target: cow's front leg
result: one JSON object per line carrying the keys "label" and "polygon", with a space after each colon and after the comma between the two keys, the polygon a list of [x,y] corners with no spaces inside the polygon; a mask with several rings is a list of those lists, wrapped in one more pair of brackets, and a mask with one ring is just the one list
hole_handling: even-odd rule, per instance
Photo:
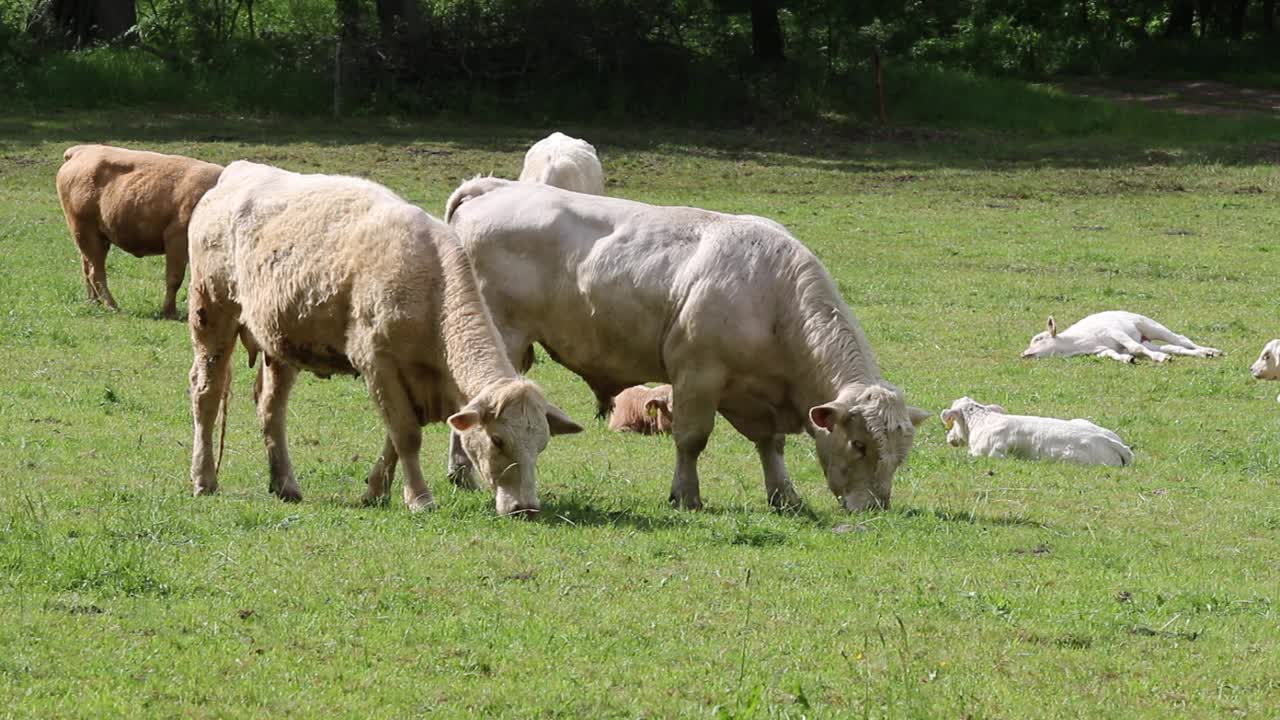
{"label": "cow's front leg", "polygon": [[476,482],[472,463],[462,445],[459,432],[451,430],[450,435],[448,466],[448,480],[457,487],[469,490],[475,490],[479,488]]}
{"label": "cow's front leg", "polygon": [[763,467],[766,492],[769,504],[774,508],[780,510],[799,510],[803,505],[786,470],[784,458],[785,435],[779,434],[765,440],[757,441],[755,445]]}
{"label": "cow's front leg", "polygon": [[295,479],[287,445],[286,421],[288,397],[296,379],[299,370],[277,358],[272,358],[270,362],[264,363],[263,381],[257,408],[268,456],[270,478],[268,487],[272,493],[289,502],[299,502],[303,497]]}
{"label": "cow's front leg", "polygon": [[699,384],[678,379],[673,385],[673,406],[679,410],[673,416],[673,436],[677,453],[676,465],[669,500],[674,508],[701,509],[700,485],[697,467],[698,457],[704,449],[713,428],[719,400],[719,382],[709,383],[704,380]]}
{"label": "cow's front leg", "polygon": [[1119,352],[1110,348],[1099,348],[1094,354],[1098,357],[1108,358],[1126,363],[1132,363],[1136,360],[1133,355]]}

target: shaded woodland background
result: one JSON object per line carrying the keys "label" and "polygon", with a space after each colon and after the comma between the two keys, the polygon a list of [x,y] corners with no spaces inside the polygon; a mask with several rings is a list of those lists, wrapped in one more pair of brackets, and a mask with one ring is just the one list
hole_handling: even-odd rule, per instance
{"label": "shaded woodland background", "polygon": [[890,92],[901,92],[903,85],[938,82],[937,72],[1034,80],[1070,76],[1243,77],[1278,86],[1277,0],[907,0],[300,0],[0,0],[0,75],[14,101],[39,107],[158,106],[187,109],[314,113],[451,113],[512,118],[649,119],[738,124],[837,113],[872,117],[875,91],[874,57],[879,53],[889,71]]}

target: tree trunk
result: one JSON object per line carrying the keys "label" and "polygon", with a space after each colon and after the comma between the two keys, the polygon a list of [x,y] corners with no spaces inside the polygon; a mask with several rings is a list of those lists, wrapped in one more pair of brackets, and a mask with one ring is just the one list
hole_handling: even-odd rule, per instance
{"label": "tree trunk", "polygon": [[1263,0],[1262,7],[1262,30],[1267,35],[1272,35],[1275,30],[1275,0]]}
{"label": "tree trunk", "polygon": [[1197,5],[1200,27],[1200,37],[1209,37],[1211,31],[1216,29],[1217,24],[1215,14],[1215,9],[1213,0],[1198,0]]}
{"label": "tree trunk", "polygon": [[116,40],[137,24],[137,17],[135,0],[42,0],[36,4],[28,18],[28,28],[31,33],[48,40],[60,40],[73,47],[80,47],[93,40]]}
{"label": "tree trunk", "polygon": [[753,54],[756,59],[765,62],[780,62],[784,60],[783,45],[783,36],[779,16],[778,0],[751,0],[751,13]]}
{"label": "tree trunk", "polygon": [[1240,41],[1243,36],[1246,12],[1247,12],[1248,0],[1234,0],[1231,7],[1230,26],[1230,36],[1233,41]]}
{"label": "tree trunk", "polygon": [[1171,0],[1169,11],[1169,18],[1165,33],[1166,37],[1185,38],[1192,33],[1195,16],[1195,6],[1191,0]]}
{"label": "tree trunk", "polygon": [[376,6],[382,43],[390,46],[401,40],[408,40],[416,38],[422,34],[421,15],[417,0],[376,0]]}

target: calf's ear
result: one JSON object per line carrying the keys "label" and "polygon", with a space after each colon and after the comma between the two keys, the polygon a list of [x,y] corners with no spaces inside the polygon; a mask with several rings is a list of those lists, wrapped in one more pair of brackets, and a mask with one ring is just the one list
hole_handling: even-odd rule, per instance
{"label": "calf's ear", "polygon": [[944,424],[944,429],[950,430],[958,413],[957,411],[950,409],[945,409],[940,414],[940,418]]}
{"label": "calf's ear", "polygon": [[926,410],[908,405],[907,412],[913,425],[917,427],[927,420],[932,416],[932,413]]}
{"label": "calf's ear", "polygon": [[817,427],[830,431],[834,428],[838,420],[839,412],[837,408],[833,405],[828,404],[812,407],[809,412],[809,417],[812,423]]}
{"label": "calf's ear", "polygon": [[1001,414],[1008,414],[1006,409],[999,405],[993,404],[985,407],[990,412]]}
{"label": "calf's ear", "polygon": [[1052,315],[1049,315],[1047,322],[1047,329],[1049,332],[1051,337],[1056,337],[1057,332],[1056,328],[1056,324],[1054,319]]}
{"label": "calf's ear", "polygon": [[572,420],[560,409],[552,405],[547,405],[546,415],[551,435],[574,434],[582,431],[584,429]]}

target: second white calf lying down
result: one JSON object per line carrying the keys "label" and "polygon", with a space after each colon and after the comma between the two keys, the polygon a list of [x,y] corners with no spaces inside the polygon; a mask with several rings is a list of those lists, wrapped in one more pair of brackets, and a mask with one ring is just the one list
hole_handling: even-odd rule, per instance
{"label": "second white calf lying down", "polygon": [[594,147],[585,141],[556,131],[530,147],[526,154],[519,181],[545,184],[576,192],[598,195],[604,195],[603,170]]}
{"label": "second white calf lying down", "polygon": [[1131,465],[1135,459],[1133,453],[1115,433],[1083,419],[1065,420],[1033,416],[1009,415],[1000,405],[983,405],[968,397],[962,397],[940,415],[947,430],[948,444],[957,447],[967,443],[970,456],[1019,457],[1030,459],[1053,459],[1085,464],[1120,466]]}
{"label": "second white calf lying down", "polygon": [[[1260,380],[1280,380],[1280,339],[1273,339],[1266,344],[1257,361],[1251,366],[1250,371],[1253,377]],[[1276,401],[1280,401],[1279,395]]]}
{"label": "second white calf lying down", "polygon": [[1138,357],[1147,357],[1156,362],[1165,362],[1173,355],[1212,357],[1222,354],[1218,349],[1198,345],[1187,337],[1176,333],[1152,319],[1135,313],[1120,311],[1105,311],[1088,316],[1059,333],[1053,317],[1049,317],[1046,330],[1033,337],[1029,346],[1022,354],[1023,359],[1057,356],[1094,355],[1131,363]]}

